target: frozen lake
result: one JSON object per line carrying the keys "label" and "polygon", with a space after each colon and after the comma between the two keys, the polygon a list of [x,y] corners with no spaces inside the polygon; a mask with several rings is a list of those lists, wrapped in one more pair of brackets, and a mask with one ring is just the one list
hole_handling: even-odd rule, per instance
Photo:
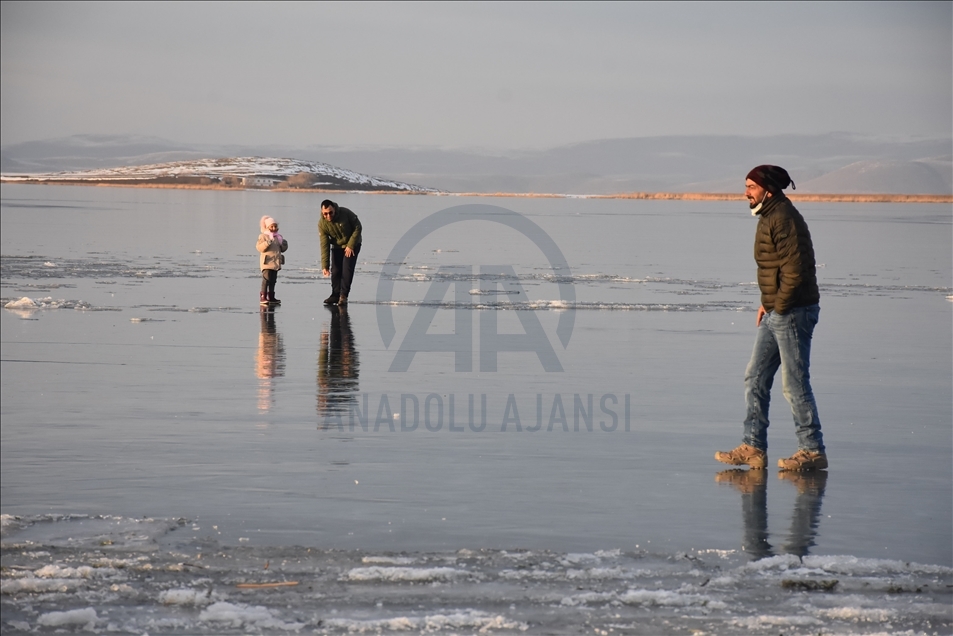
{"label": "frozen lake", "polygon": [[[297,547],[345,551],[355,562],[342,565],[326,554],[321,563],[345,573],[407,557],[431,568],[421,581],[451,586],[455,574],[434,570],[437,557],[486,550],[488,562],[447,565],[544,588],[573,580],[568,570],[584,567],[636,571],[626,559],[650,558],[653,578],[674,577],[671,590],[698,583],[688,571],[661,571],[680,558],[725,560],[698,566],[743,572],[745,582],[816,559],[814,572],[830,565],[842,576],[905,577],[947,586],[926,610],[896,609],[894,627],[949,629],[950,569],[953,564],[953,222],[949,205],[799,204],[813,235],[822,297],[811,374],[832,468],[820,477],[726,473],[711,455],[739,444],[744,412],[742,377],[751,350],[758,297],[752,249],[755,222],[742,202],[484,198],[346,194],[331,198],[358,213],[364,225],[364,243],[347,311],[321,306],[331,287],[321,276],[316,227],[321,194],[2,185],[2,304],[30,298],[2,312],[2,439],[0,461],[5,567],[15,559],[24,572],[68,553],[87,561],[102,544],[127,549],[144,516],[146,542],[167,551],[245,549],[242,566]],[[290,247],[278,283],[279,309],[259,311],[256,241],[260,216],[275,216]],[[478,631],[501,612],[503,631],[547,624],[541,614],[484,600],[456,629]],[[769,465],[797,450],[790,412],[777,386],[770,430]],[[614,602],[631,609],[631,576],[620,587],[586,599],[550,589],[562,609]],[[37,623],[15,589],[4,597],[20,629]],[[787,623],[719,623],[718,633],[781,625],[817,629],[794,619]],[[505,575],[513,550],[535,553],[523,575]],[[742,586],[724,583],[738,597],[727,613],[765,612],[744,604]],[[837,615],[815,608],[814,619],[836,627]],[[234,629],[271,629],[240,615]],[[385,620],[389,614],[371,605],[361,620]],[[86,599],[48,605],[87,608]],[[273,619],[313,627],[303,617]],[[485,207],[432,215],[460,205]]]}

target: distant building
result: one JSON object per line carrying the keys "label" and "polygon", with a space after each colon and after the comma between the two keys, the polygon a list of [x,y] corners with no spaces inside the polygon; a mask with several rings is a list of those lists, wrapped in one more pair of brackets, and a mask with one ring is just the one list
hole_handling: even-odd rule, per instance
{"label": "distant building", "polygon": [[241,185],[248,187],[273,187],[279,180],[263,177],[256,177],[241,177],[239,181]]}

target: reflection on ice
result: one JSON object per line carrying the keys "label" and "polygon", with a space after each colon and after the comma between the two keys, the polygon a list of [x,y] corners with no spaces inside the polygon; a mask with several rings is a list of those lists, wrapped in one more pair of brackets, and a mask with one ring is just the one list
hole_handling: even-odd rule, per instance
{"label": "reflection on ice", "polygon": [[[767,475],[765,470],[730,469],[719,472],[715,478],[716,482],[732,486],[741,494],[742,512],[744,531],[742,550],[756,560],[774,556],[774,549],[768,540]],[[783,548],[783,552],[800,557],[806,557],[816,538],[820,512],[828,475],[826,470],[803,472],[782,471],[778,473],[778,478],[791,484],[798,490],[788,539]]]}
{"label": "reflection on ice", "polygon": [[285,374],[285,351],[281,336],[277,331],[274,308],[268,307],[260,307],[260,320],[261,324],[258,345],[255,358],[256,364],[256,374],[259,379],[258,394],[258,409],[262,412],[268,412],[274,404],[274,378],[281,377]]}
{"label": "reflection on ice", "polygon": [[317,403],[318,427],[328,428],[334,423],[340,423],[342,416],[350,413],[351,405],[356,403],[356,395],[359,389],[359,356],[346,306],[327,306],[330,316],[330,325],[322,330],[317,363]]}

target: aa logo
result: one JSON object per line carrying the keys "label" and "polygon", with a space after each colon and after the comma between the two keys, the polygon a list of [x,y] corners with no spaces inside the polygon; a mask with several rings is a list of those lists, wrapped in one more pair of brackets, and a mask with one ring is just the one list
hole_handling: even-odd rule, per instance
{"label": "aa logo", "polygon": [[[389,372],[407,372],[417,353],[454,352],[454,371],[467,372],[474,370],[473,340],[474,314],[479,316],[479,371],[496,372],[499,352],[523,352],[536,355],[545,372],[561,372],[563,368],[536,312],[524,306],[516,312],[524,333],[498,333],[498,310],[490,309],[474,312],[471,301],[473,278],[479,280],[479,294],[499,294],[503,297],[526,301],[528,297],[512,265],[506,264],[447,265],[439,268],[394,356]],[[412,227],[398,240],[382,268],[377,291],[377,321],[384,345],[389,349],[397,334],[392,311],[394,283],[402,264],[414,248],[435,231],[453,224],[480,221],[502,224],[527,237],[547,259],[559,291],[561,306],[571,308],[576,300],[569,266],[559,247],[542,228],[522,215],[507,209],[492,205],[470,204],[448,208],[432,214]],[[432,334],[427,331],[452,288],[454,313],[454,332],[449,334]],[[555,334],[564,349],[572,336],[575,311],[560,312]]]}

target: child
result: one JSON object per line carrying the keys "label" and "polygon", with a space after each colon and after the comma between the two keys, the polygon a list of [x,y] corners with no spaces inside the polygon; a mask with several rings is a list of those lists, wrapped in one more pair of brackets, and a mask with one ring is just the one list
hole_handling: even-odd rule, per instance
{"label": "child", "polygon": [[265,215],[260,220],[261,233],[257,242],[257,250],[261,253],[260,260],[260,266],[263,278],[260,295],[260,304],[264,305],[273,304],[280,304],[281,301],[275,298],[275,285],[277,278],[277,274],[285,260],[283,254],[288,248],[288,243],[278,232],[278,223],[269,216]]}

